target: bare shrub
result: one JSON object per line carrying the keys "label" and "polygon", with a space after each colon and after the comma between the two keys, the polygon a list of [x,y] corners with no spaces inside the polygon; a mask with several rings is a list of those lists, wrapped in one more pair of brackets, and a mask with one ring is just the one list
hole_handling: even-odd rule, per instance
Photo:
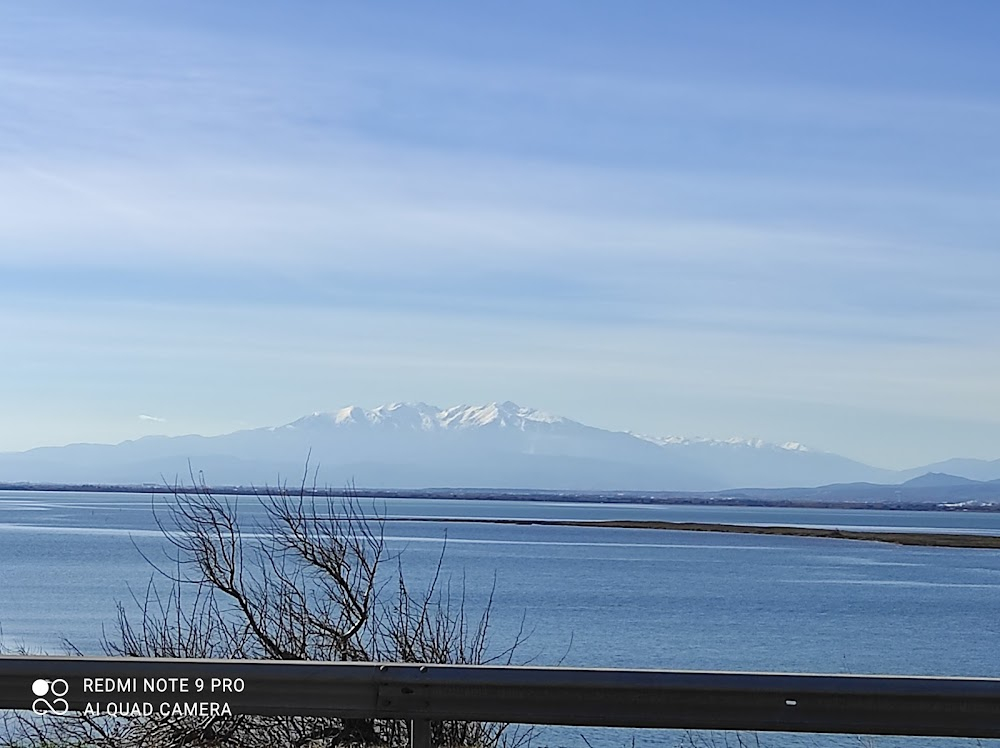
{"label": "bare shrub", "polygon": [[[481,611],[473,616],[467,611],[464,579],[459,587],[442,577],[443,550],[429,583],[417,590],[407,582],[399,556],[387,552],[383,519],[374,511],[365,513],[353,487],[341,497],[325,497],[304,479],[296,489],[268,489],[244,498],[214,494],[201,480],[188,487],[175,486],[166,510],[157,514],[157,523],[172,550],[165,564],[147,558],[157,571],[144,592],[134,595],[130,605],[119,603],[115,635],[104,639],[104,652],[111,656],[476,664],[509,664],[525,638],[523,624],[507,647],[491,654],[488,638],[493,589]],[[395,721],[235,715],[205,719],[186,717],[93,717],[80,714],[41,719],[16,713],[7,718],[6,746],[93,746],[97,748],[194,747],[315,748],[344,745],[407,746],[408,726]],[[433,723],[432,741],[439,746],[492,746],[523,743],[529,736],[500,723]],[[239,512],[240,502],[260,501],[264,512],[250,522]]]}

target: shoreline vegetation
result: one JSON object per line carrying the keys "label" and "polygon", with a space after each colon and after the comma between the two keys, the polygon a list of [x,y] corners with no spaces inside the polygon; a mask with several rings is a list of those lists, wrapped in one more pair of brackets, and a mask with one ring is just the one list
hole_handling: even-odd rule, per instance
{"label": "shoreline vegetation", "polygon": [[476,523],[480,524],[527,525],[662,530],[696,532],[791,536],[888,543],[892,544],[914,546],[985,549],[1000,549],[1000,536],[963,534],[863,531],[785,526],[764,526],[712,523],[628,520],[564,520],[451,518],[435,517],[431,518],[388,518],[387,521]]}
{"label": "shoreline vegetation", "polygon": [[[375,498],[483,500],[506,501],[552,501],[574,503],[683,505],[823,509],[859,509],[872,510],[994,512],[1000,511],[1000,504],[962,505],[949,504],[864,501],[832,501],[828,502],[737,498],[719,498],[691,496],[651,495],[645,492],[585,493],[554,491],[535,491],[464,489],[307,489],[301,488],[279,490],[241,486],[200,487],[211,494],[237,496],[259,496],[269,491],[278,496],[297,494],[334,498],[352,495]],[[912,546],[984,549],[1000,549],[1000,536],[969,534],[844,530],[836,528],[814,528],[793,526],[635,520],[576,520],[503,518],[387,517],[388,522],[452,522],[457,523],[617,528],[805,537],[885,543]],[[0,491],[160,494],[178,495],[190,491],[191,487],[160,484],[133,485],[0,483]]]}
{"label": "shoreline vegetation", "polygon": [[[984,501],[921,501],[866,499],[827,499],[766,498],[741,495],[738,491],[727,495],[704,493],[629,491],[597,491],[593,492],[550,490],[506,489],[451,489],[443,488],[409,489],[361,488],[305,488],[289,485],[276,489],[272,486],[202,486],[197,488],[222,496],[249,496],[265,494],[292,495],[304,490],[304,495],[326,498],[346,497],[352,495],[381,499],[439,499],[625,504],[750,507],[908,511],[1000,512],[1000,502]],[[149,484],[136,485],[9,482],[0,484],[0,492],[52,492],[158,494],[172,495],[192,490],[193,485]]]}

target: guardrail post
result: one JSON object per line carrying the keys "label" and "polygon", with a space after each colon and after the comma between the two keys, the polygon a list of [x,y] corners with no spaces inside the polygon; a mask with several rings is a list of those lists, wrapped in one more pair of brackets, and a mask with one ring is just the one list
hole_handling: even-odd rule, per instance
{"label": "guardrail post", "polygon": [[431,724],[429,720],[412,720],[410,723],[410,748],[431,748],[432,744],[431,737]]}

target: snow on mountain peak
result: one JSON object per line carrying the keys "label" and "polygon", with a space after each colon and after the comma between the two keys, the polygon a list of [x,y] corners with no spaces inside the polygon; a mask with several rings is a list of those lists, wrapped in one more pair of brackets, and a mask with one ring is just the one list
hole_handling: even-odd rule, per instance
{"label": "snow on mountain peak", "polygon": [[482,406],[456,406],[439,412],[439,420],[443,426],[448,427],[465,428],[479,426],[485,426],[495,423],[501,426],[506,426],[524,414],[530,413],[529,409],[523,409],[509,401],[499,404],[495,402]]}
{"label": "snow on mountain peak", "polygon": [[[420,402],[392,402],[367,410],[357,406],[349,406],[330,413],[315,413],[280,428],[293,429],[301,426],[321,428],[325,425],[348,426],[367,425],[396,430],[429,431],[489,428],[524,430],[531,424],[575,424],[573,421],[538,410],[520,406],[510,400],[479,405],[461,405],[444,408]],[[760,450],[775,450],[804,453],[814,451],[799,442],[772,443],[759,438],[734,437],[725,439],[674,436],[658,437],[624,431],[632,437],[661,446],[693,446],[741,448]]]}
{"label": "snow on mountain peak", "polygon": [[438,427],[437,416],[440,409],[422,402],[414,403],[396,402],[386,405],[378,406],[369,412],[369,420],[373,423],[384,423],[397,428],[411,428],[423,430],[432,430]]}
{"label": "snow on mountain peak", "polygon": [[338,424],[360,422],[366,414],[364,410],[357,406],[349,406],[336,411],[335,415],[334,422]]}
{"label": "snow on mountain peak", "polygon": [[491,426],[523,428],[526,422],[554,424],[566,422],[566,419],[534,409],[522,407],[510,401],[500,403],[494,402],[484,405],[460,405],[442,409],[425,403],[394,402],[366,410],[357,406],[349,406],[329,413],[317,412],[293,422],[282,428],[327,424],[341,425],[362,424],[380,425],[393,428],[410,428],[422,430],[457,429]]}
{"label": "snow on mountain peak", "polygon": [[481,408],[469,410],[478,410],[476,414],[469,413],[473,422],[479,425],[496,421],[502,426],[517,424],[523,425],[524,420],[542,423],[563,423],[565,419],[534,409],[522,407],[510,401],[506,401],[499,404],[495,402]]}
{"label": "snow on mountain peak", "polygon": [[798,442],[787,442],[780,444],[769,442],[759,438],[752,438],[734,437],[723,439],[717,439],[705,437],[683,437],[677,436],[657,437],[630,432],[626,432],[635,437],[661,446],[680,445],[686,446],[695,445],[745,447],[755,449],[778,449],[799,452],[808,452],[813,450]]}

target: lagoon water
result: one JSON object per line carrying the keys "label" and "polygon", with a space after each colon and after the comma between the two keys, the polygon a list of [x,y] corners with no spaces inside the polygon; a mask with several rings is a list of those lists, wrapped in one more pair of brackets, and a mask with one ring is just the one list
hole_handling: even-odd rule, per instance
{"label": "lagoon water", "polygon": [[[531,635],[516,661],[577,666],[761,671],[1000,676],[1000,551],[912,547],[843,540],[602,528],[447,523],[454,517],[671,520],[1000,534],[1000,514],[592,504],[463,500],[381,499],[368,502],[390,519],[385,530],[392,551],[401,551],[405,569],[417,580],[426,579],[445,546],[445,571],[455,585],[465,584],[472,608],[482,603],[496,578],[493,640],[499,650],[524,617]],[[152,572],[141,554],[155,557],[164,545],[152,512],[170,497],[126,494],[0,492],[0,621],[4,644],[59,654],[63,637],[86,652],[97,653],[104,624],[112,636],[117,602],[143,592]],[[580,744],[578,730],[550,732],[549,744]],[[639,733],[639,743],[677,744],[677,735]],[[589,740],[620,746],[631,740],[615,731],[596,731],[606,738]],[[817,745],[814,735],[780,741],[784,744]],[[249,518],[260,509],[248,497],[239,504]],[[435,522],[407,521],[417,518],[443,518]]]}

